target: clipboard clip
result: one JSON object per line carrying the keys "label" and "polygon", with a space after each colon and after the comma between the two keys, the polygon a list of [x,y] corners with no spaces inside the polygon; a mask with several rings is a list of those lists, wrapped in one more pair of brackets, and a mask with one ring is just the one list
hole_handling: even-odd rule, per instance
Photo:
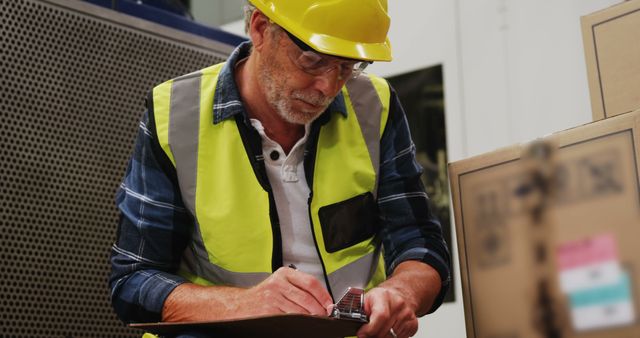
{"label": "clipboard clip", "polygon": [[364,310],[364,289],[349,287],[345,293],[341,298],[334,306],[330,315],[330,317],[338,319],[344,319],[366,323],[368,323],[368,318]]}

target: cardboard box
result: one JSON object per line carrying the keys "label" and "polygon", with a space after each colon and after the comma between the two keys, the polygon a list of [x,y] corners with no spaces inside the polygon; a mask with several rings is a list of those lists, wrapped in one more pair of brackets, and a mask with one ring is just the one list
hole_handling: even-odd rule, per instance
{"label": "cardboard box", "polygon": [[625,2],[583,17],[581,19],[591,101],[592,113],[594,121],[629,112],[640,108],[640,0],[634,0]]}
{"label": "cardboard box", "polygon": [[518,145],[448,164],[458,242],[467,333],[467,338],[551,338],[555,327],[562,338],[628,338],[640,336],[640,173],[638,160],[640,156],[640,110],[554,134],[540,141],[554,155],[546,161],[528,159],[522,154],[533,149],[528,145]]}

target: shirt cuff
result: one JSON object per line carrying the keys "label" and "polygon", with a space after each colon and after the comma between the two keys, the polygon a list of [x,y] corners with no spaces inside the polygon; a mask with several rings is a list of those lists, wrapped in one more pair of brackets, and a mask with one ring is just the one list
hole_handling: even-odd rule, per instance
{"label": "shirt cuff", "polygon": [[179,285],[188,281],[182,277],[162,272],[158,272],[153,274],[149,274],[148,278],[140,288],[140,297],[139,302],[142,307],[152,312],[157,313],[161,316],[164,303],[169,294]]}
{"label": "shirt cuff", "polygon": [[449,290],[451,279],[449,266],[445,262],[440,255],[426,248],[412,248],[399,256],[390,264],[386,275],[391,275],[396,267],[402,262],[410,260],[415,260],[423,262],[431,266],[439,273],[441,280],[441,288],[439,293],[435,299],[431,308],[428,313],[432,313],[441,305],[448,290]]}

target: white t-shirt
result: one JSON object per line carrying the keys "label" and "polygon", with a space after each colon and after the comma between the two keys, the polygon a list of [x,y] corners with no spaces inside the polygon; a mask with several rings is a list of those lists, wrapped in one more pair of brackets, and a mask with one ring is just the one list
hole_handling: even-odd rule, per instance
{"label": "white t-shirt", "polygon": [[251,124],[259,133],[262,138],[262,149],[267,175],[272,188],[279,219],[282,241],[283,267],[293,263],[298,270],[313,275],[326,287],[322,266],[315,245],[309,219],[308,202],[310,191],[304,173],[303,157],[305,145],[309,132],[309,125],[305,126],[305,134],[293,147],[287,156],[281,146],[267,136],[260,121],[256,119],[251,119]]}

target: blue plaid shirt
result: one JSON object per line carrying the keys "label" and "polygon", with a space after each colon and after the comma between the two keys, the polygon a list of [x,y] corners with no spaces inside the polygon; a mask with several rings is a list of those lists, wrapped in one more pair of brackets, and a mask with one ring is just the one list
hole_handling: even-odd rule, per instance
{"label": "blue plaid shirt", "polygon": [[[159,322],[164,301],[171,291],[186,280],[176,274],[184,250],[190,242],[190,230],[194,223],[193,216],[186,209],[181,198],[175,169],[158,143],[154,123],[152,99],[148,98],[146,111],[140,123],[135,148],[123,181],[116,195],[116,204],[121,211],[116,244],[112,247],[110,284],[112,304],[119,317],[126,322]],[[422,169],[415,159],[415,147],[410,137],[406,117],[394,91],[392,90],[389,118],[381,140],[381,155],[378,200],[381,234],[388,275],[400,263],[407,260],[419,260],[433,266],[441,275],[442,289],[431,310],[438,309],[449,286],[450,276],[450,257],[442,236],[441,226],[431,211],[420,177]],[[252,136],[249,141],[264,180],[266,176],[259,137],[251,126],[239,94],[234,77],[233,65],[249,54],[250,43],[244,43],[233,52],[220,72],[213,105],[214,123],[234,117]],[[316,140],[320,127],[330,119],[332,112],[347,113],[343,96],[339,94],[327,110],[313,123],[307,147]],[[305,151],[305,156],[315,156],[314,152]]]}

